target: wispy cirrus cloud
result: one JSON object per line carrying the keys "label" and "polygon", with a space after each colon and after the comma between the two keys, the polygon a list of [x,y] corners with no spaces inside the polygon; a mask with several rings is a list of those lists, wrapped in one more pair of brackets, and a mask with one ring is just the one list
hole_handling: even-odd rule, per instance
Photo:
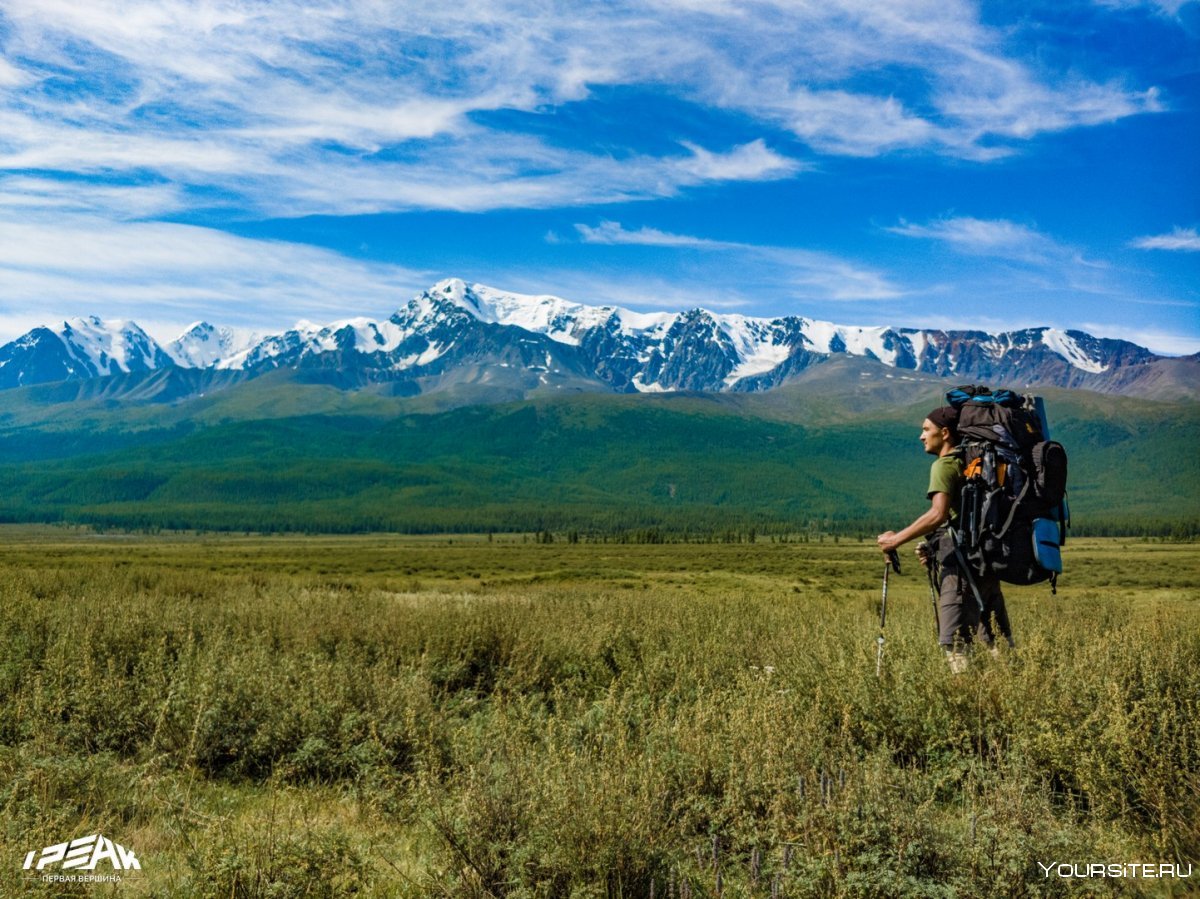
{"label": "wispy cirrus cloud", "polygon": [[387,315],[433,279],[431,274],[393,265],[359,261],[331,251],[294,243],[243,238],[208,228],[163,222],[113,222],[80,212],[51,216],[0,214],[0,340],[8,340],[27,330],[31,322],[44,324],[83,314],[136,319],[142,323],[161,322],[168,331],[202,318],[217,323],[270,329],[289,325],[300,316],[324,321],[360,315]]}
{"label": "wispy cirrus cloud", "polygon": [[738,42],[738,57],[709,61],[710,79],[699,88],[714,102],[781,125],[821,154],[871,156],[914,147],[949,156],[986,160],[1011,155],[1025,141],[1040,134],[1112,121],[1164,107],[1154,86],[1137,91],[1116,82],[1096,83],[1067,72],[1057,77],[1007,53],[1004,30],[985,26],[974,4],[928,0],[893,0],[867,5],[850,2],[799,5],[782,2],[767,4],[779,13],[769,20],[779,39],[749,28],[732,28],[731,43]]}
{"label": "wispy cirrus cloud", "polygon": [[579,223],[574,226],[583,243],[609,245],[621,245],[710,249],[751,249],[747,245],[667,232],[652,228],[644,227],[634,230],[628,230],[619,222],[605,220],[595,227]]}
{"label": "wispy cirrus cloud", "polygon": [[[699,250],[707,253],[738,257],[752,262],[752,266],[721,266],[733,273],[724,279],[734,284],[747,281],[752,271],[754,280],[780,284],[794,298],[839,301],[877,301],[900,297],[905,292],[883,273],[830,254],[797,248],[768,246],[679,234],[646,227],[630,230],[615,221],[604,221],[595,227],[576,223],[575,228],[583,243],[616,246],[620,245]],[[698,286],[715,283],[707,277],[699,276],[694,278]]]}
{"label": "wispy cirrus cloud", "polygon": [[1145,347],[1158,354],[1169,356],[1180,356],[1200,353],[1200,337],[1184,333],[1152,327],[1142,327],[1116,326],[1110,322],[1083,322],[1074,325],[1085,332],[1098,336],[1126,340]]}
{"label": "wispy cirrus cloud", "polygon": [[604,59],[620,41],[621,16],[587,13],[578,22],[530,4],[493,1],[458,10],[420,2],[390,9],[371,2],[324,5],[227,3],[218,8],[180,2],[79,4],[14,0],[5,8],[5,83],[22,87],[0,108],[0,169],[60,173],[111,181],[155,175],[192,189],[179,194],[182,209],[195,205],[195,192],[218,193],[218,204],[270,216],[422,209],[476,210],[541,207],[671,196],[683,188],[710,182],[786,177],[800,168],[760,140],[718,148],[702,140],[682,141],[676,154],[625,153],[618,159],[585,146],[558,146],[524,131],[480,125],[473,116],[504,109],[537,113],[587,96],[588,85],[633,82],[629,47],[611,64]]}
{"label": "wispy cirrus cloud", "polygon": [[30,176],[0,176],[0,214],[22,210],[46,213],[89,213],[95,215],[107,214],[115,207],[122,208],[126,217],[135,219],[156,217],[176,211],[185,204],[181,188],[170,183],[130,184],[118,185]]}
{"label": "wispy cirrus cloud", "polygon": [[1160,235],[1139,237],[1130,242],[1130,246],[1138,249],[1195,252],[1200,251],[1200,235],[1195,228],[1186,228],[1176,227],[1171,233]]}
{"label": "wispy cirrus cloud", "polygon": [[950,217],[923,224],[913,223],[902,220],[898,225],[886,228],[888,232],[907,237],[933,240],[948,244],[959,250],[966,252],[1020,259],[1041,259],[1056,248],[1056,243],[1030,226],[1006,220],[989,220],[970,217]]}
{"label": "wispy cirrus cloud", "polygon": [[1177,18],[1180,12],[1185,6],[1197,2],[1197,0],[1094,0],[1098,6],[1115,9],[1133,9],[1142,8],[1151,9],[1168,18]]}
{"label": "wispy cirrus cloud", "polygon": [[1078,249],[1063,243],[1031,226],[1003,219],[982,219],[971,217],[949,217],[922,224],[901,221],[898,225],[886,228],[888,232],[906,237],[931,240],[943,243],[962,253],[996,258],[1061,269],[1066,265],[1084,268],[1104,268],[1103,264],[1086,260]]}
{"label": "wispy cirrus cloud", "polygon": [[[249,215],[291,216],[413,209],[538,208],[661,197],[704,183],[791,177],[808,167],[766,141],[787,134],[819,154],[870,156],[905,148],[980,159],[1003,155],[1036,134],[1120,119],[1159,107],[1154,93],[1039,71],[1005,53],[1002,33],[981,22],[974,3],[895,0],[865,6],[851,0],[820,4],[671,2],[549,5],[526,0],[479,0],[466,6],[423,1],[391,5],[362,0],[333,4],[303,2],[198,4],[184,0],[7,0],[1,15],[0,169],[116,181],[157,176],[180,186],[180,208],[223,204]],[[572,145],[548,141],[532,126],[553,112],[588,100],[602,87],[630,87],[707,112],[734,112],[765,136],[722,146],[705,139],[704,115],[674,153],[649,152],[629,134],[604,139],[628,142],[617,155],[597,145],[599,134],[580,134]],[[487,115],[521,112],[529,121],[500,126]],[[113,194],[113,214],[127,214]]]}
{"label": "wispy cirrus cloud", "polygon": [[[1035,226],[1005,219],[984,219],[959,215],[916,224],[904,220],[884,232],[945,246],[954,252],[931,257],[930,270],[938,272],[939,283],[926,288],[930,292],[979,305],[1003,305],[1013,310],[1021,307],[1033,322],[1049,313],[1048,303],[1065,303],[1071,309],[1085,297],[1117,301],[1124,305],[1152,301],[1143,288],[1135,289],[1128,273],[1108,261],[1089,258],[1080,248],[1039,230]],[[1068,321],[1056,320],[1057,326],[1072,327]]]}

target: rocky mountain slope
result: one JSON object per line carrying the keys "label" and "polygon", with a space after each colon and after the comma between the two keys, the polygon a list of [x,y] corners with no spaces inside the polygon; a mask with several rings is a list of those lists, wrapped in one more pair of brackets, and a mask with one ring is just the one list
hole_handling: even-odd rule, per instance
{"label": "rocky mountain slope", "polygon": [[208,378],[174,377],[172,395],[188,391],[188,385],[242,379],[281,369],[292,369],[310,380],[350,389],[383,384],[392,393],[413,394],[467,388],[510,398],[563,389],[606,392],[765,391],[790,381],[810,367],[844,355],[876,361],[880,369],[1015,386],[1054,386],[1162,398],[1195,398],[1200,387],[1200,356],[1163,358],[1131,342],[1095,337],[1082,331],[1035,328],[997,334],[980,331],[946,331],[886,326],[851,327],[794,316],[771,319],[713,313],[697,307],[683,312],[638,313],[612,306],[590,306],[551,296],[525,296],[451,278],[421,293],[384,321],[354,318],[322,326],[305,322],[278,334],[260,334],[197,323],[163,347],[133,322],[79,319],[33,330],[0,348],[0,388],[121,376],[120,384],[143,385],[146,372],[209,372]]}

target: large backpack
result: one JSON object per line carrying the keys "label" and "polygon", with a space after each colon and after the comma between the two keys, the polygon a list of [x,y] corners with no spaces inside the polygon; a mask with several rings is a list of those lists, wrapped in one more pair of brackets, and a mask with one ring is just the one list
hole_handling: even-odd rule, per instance
{"label": "large backpack", "polygon": [[957,428],[965,466],[957,529],[958,546],[967,564],[980,576],[994,576],[1005,582],[1023,585],[1049,581],[1053,593],[1062,568],[1060,547],[1065,544],[1069,513],[1066,496],[1067,456],[1061,444],[1050,440],[1042,399],[1005,390],[990,391],[988,387],[971,385],[954,388],[945,395],[948,403],[960,411]]}

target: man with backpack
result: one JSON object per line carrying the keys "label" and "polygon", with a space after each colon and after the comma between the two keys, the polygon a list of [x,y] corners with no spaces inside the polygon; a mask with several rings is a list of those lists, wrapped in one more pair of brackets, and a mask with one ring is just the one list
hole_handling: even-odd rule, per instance
{"label": "man with backpack", "polygon": [[972,573],[949,530],[957,524],[964,477],[964,456],[958,445],[959,410],[952,406],[942,406],[930,412],[923,423],[920,438],[926,452],[936,457],[932,464],[928,491],[929,509],[900,532],[888,531],[878,536],[877,543],[885,555],[913,539],[924,536],[926,540],[916,552],[927,569],[931,567],[938,584],[937,605],[940,643],[946,653],[951,670],[956,674],[964,672],[968,664],[968,652],[977,636],[993,653],[997,653],[993,623],[1010,646],[1014,646],[999,578]]}

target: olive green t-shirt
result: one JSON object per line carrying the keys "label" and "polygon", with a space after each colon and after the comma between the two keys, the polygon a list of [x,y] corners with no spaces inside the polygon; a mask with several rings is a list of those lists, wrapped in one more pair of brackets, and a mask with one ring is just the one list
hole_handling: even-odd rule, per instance
{"label": "olive green t-shirt", "polygon": [[935,493],[946,493],[950,496],[951,519],[956,518],[963,481],[963,469],[964,465],[961,453],[953,452],[939,457],[931,464],[929,487],[927,493],[927,498],[931,499]]}

